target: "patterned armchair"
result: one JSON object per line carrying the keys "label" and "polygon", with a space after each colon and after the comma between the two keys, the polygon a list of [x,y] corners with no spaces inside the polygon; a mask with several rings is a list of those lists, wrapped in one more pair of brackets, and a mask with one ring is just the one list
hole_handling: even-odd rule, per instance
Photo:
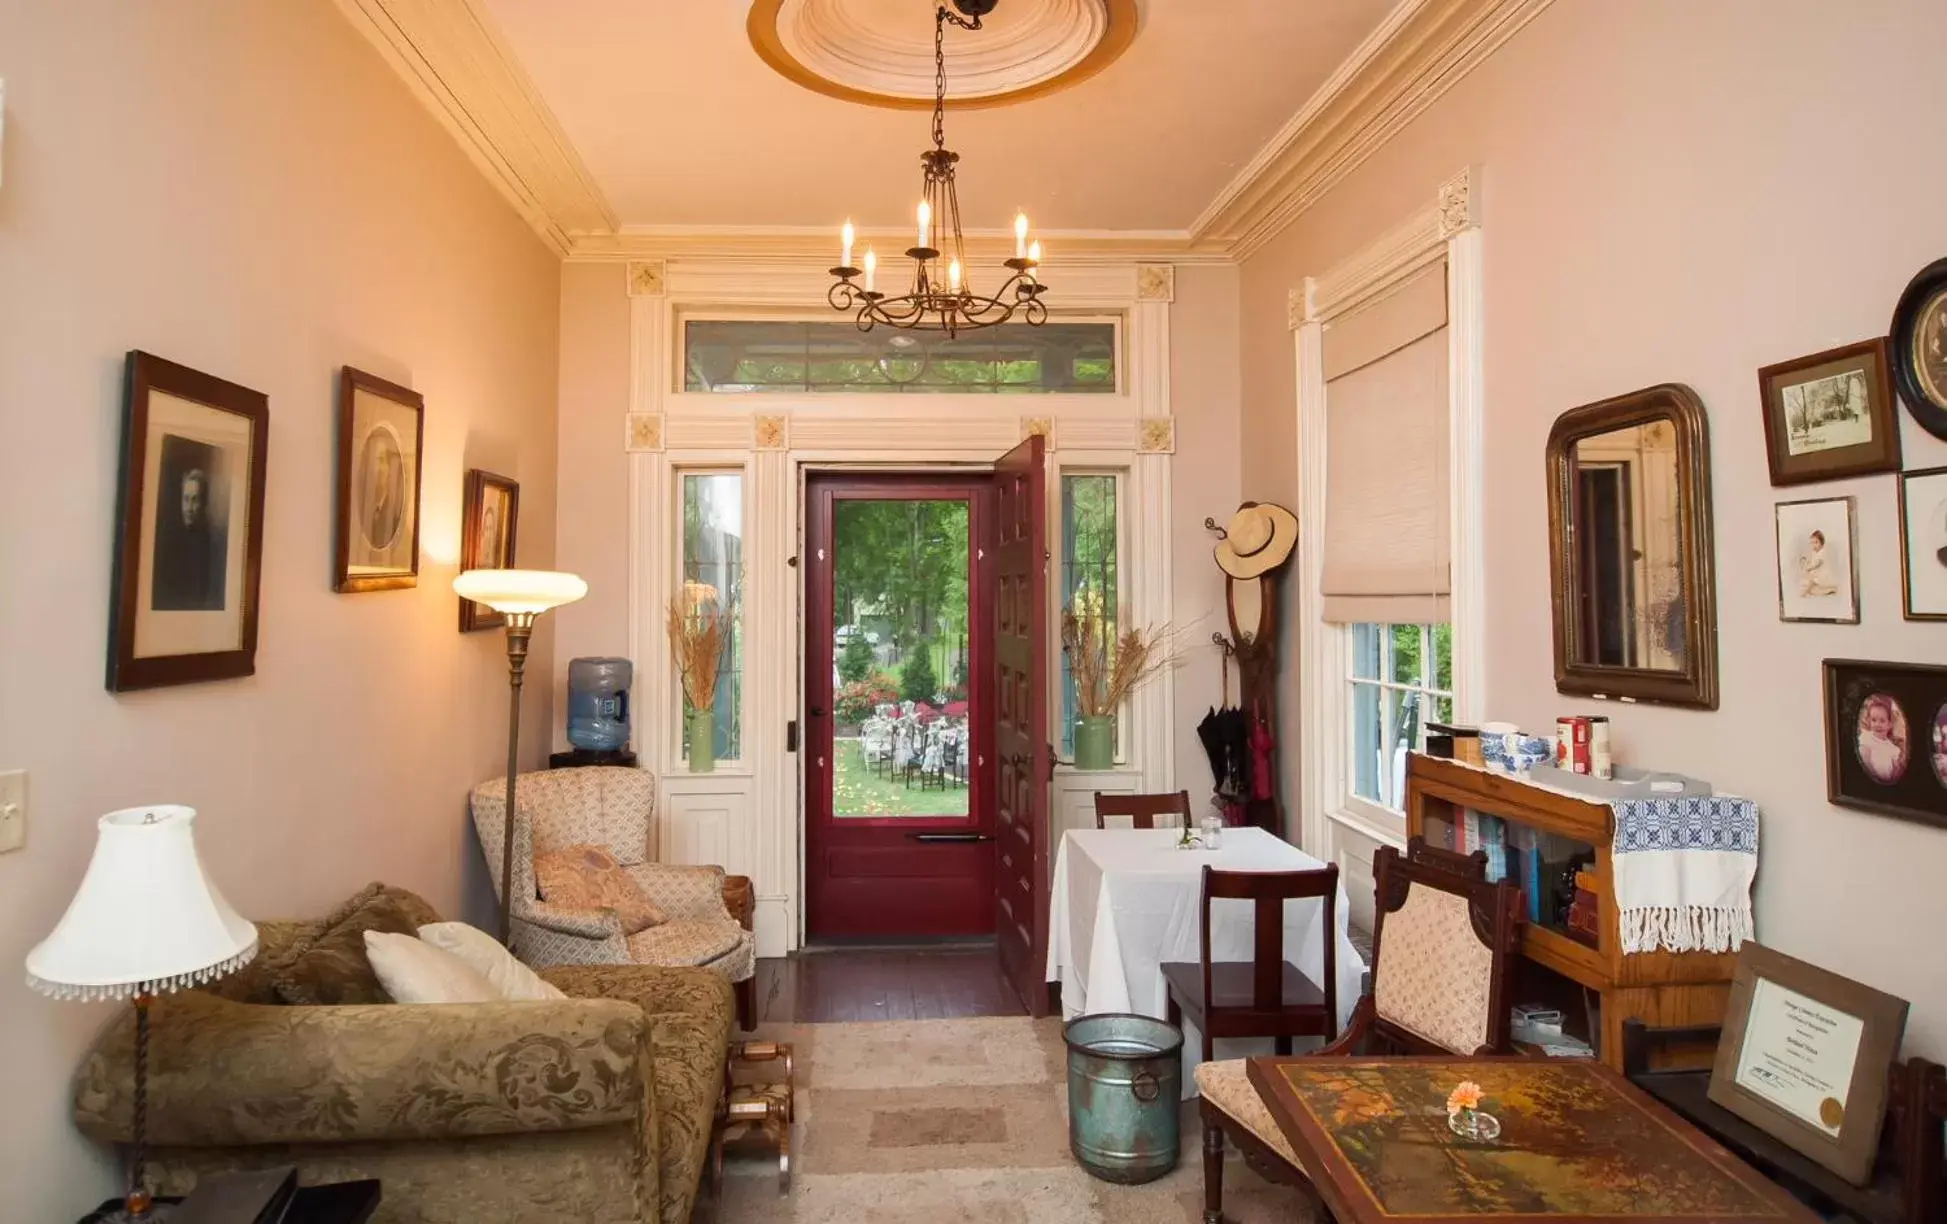
{"label": "patterned armchair", "polygon": [[[1472,859],[1431,851],[1416,837],[1405,854],[1384,846],[1375,854],[1375,913],[1371,991],[1359,1001],[1342,1037],[1314,1053],[1318,1056],[1356,1055],[1376,1046],[1403,1054],[1492,1054],[1509,1052],[1511,1017],[1506,992],[1521,938],[1520,896],[1511,880],[1488,884]],[[1308,1186],[1291,1147],[1247,1076],[1244,1059],[1201,1063],[1195,1070],[1204,1129],[1205,1223],[1222,1224],[1222,1174],[1226,1135],[1239,1147],[1248,1162],[1272,1181]]]}
{"label": "patterned armchair", "polygon": [[[706,968],[734,984],[740,1028],[751,1029],[755,948],[751,925],[752,892],[748,878],[727,875],[721,867],[656,863],[654,814],[657,786],[654,774],[635,768],[600,766],[523,773],[518,787],[519,813],[514,825],[512,943],[515,954],[530,965],[617,964]],[[669,920],[628,936],[614,910],[566,909],[541,900],[534,873],[533,856],[577,845],[597,845],[609,851]],[[469,805],[497,895],[501,891],[500,859],[505,813],[505,778],[494,778],[473,788]]]}

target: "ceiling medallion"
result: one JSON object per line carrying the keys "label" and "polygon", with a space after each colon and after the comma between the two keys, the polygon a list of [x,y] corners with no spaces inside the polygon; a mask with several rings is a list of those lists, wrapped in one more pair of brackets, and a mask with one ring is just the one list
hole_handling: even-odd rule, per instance
{"label": "ceiling medallion", "polygon": [[1037,273],[1042,254],[1040,241],[1029,242],[1027,216],[1018,213],[1014,221],[1015,255],[1003,262],[1010,274],[993,296],[975,292],[965,256],[955,177],[959,155],[944,147],[945,74],[944,32],[948,23],[972,31],[983,29],[982,19],[995,8],[999,0],[952,0],[956,13],[943,4],[937,8],[934,46],[935,94],[932,128],[933,147],[920,155],[923,171],[922,197],[916,208],[917,244],[904,252],[913,262],[911,288],[894,297],[877,289],[877,254],[870,245],[865,251],[862,268],[852,265],[856,231],[848,220],[842,229],[840,264],[830,270],[836,279],[828,291],[828,302],[835,310],[855,312],[858,329],[869,332],[878,323],[902,329],[939,331],[948,335],[1007,322],[1018,314],[1027,323],[1038,327],[1048,318]]}
{"label": "ceiling medallion", "polygon": [[[907,22],[913,0],[752,0],[746,31],[757,54],[778,73],[805,88],[856,103],[893,108],[926,109],[934,100],[932,51],[922,31]],[[1113,63],[1134,40],[1139,22],[1138,0],[1011,0],[1004,15],[991,20],[976,45],[954,45],[955,77],[950,97],[958,107],[971,108],[1012,104],[1078,83]]]}

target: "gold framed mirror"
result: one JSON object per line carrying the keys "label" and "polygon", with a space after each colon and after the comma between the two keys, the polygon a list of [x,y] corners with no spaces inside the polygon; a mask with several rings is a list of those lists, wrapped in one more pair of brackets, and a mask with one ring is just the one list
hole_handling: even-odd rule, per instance
{"label": "gold framed mirror", "polygon": [[1569,410],[1553,424],[1547,448],[1555,674],[1559,692],[1715,709],[1718,705],[1715,594],[1707,423],[1704,407],[1690,387],[1665,384]]}

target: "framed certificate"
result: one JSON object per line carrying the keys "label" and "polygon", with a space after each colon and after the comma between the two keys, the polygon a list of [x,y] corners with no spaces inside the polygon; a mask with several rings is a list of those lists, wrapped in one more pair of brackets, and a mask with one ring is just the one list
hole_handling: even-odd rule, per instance
{"label": "framed certificate", "polygon": [[1909,1003],[1750,941],[1741,948],[1709,1090],[1710,1099],[1858,1186],[1870,1180],[1885,1110],[1888,1070],[1900,1047]]}

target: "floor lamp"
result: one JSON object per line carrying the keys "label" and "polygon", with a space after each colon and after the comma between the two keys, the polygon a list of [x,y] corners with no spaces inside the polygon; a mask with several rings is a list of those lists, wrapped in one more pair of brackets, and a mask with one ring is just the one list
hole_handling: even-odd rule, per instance
{"label": "floor lamp", "polygon": [[512,869],[521,698],[528,645],[537,615],[586,596],[588,584],[576,575],[562,572],[504,569],[479,569],[462,572],[452,582],[457,595],[491,608],[505,617],[510,693],[503,844],[501,848],[499,939],[511,947]]}
{"label": "floor lamp", "polygon": [[27,984],[55,998],[85,1000],[132,999],[136,1016],[132,1137],[128,1189],[122,1209],[104,1219],[111,1224],[152,1220],[153,1200],[145,1181],[149,1007],[158,994],[201,985],[245,966],[257,952],[257,930],[237,914],[204,874],[193,836],[195,810],[175,804],[114,811],[99,819],[96,848],[78,890],[54,931],[27,955]]}

